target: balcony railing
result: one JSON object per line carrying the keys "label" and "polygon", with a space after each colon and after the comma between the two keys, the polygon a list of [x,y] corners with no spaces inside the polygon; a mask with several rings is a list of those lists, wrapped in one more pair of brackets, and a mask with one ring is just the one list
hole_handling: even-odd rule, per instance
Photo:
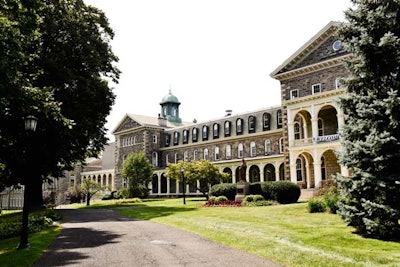
{"label": "balcony railing", "polygon": [[312,145],[312,144],[323,143],[334,142],[339,140],[339,134],[332,134],[334,135],[329,135],[321,136],[310,138],[301,139],[293,140],[293,145],[294,147]]}

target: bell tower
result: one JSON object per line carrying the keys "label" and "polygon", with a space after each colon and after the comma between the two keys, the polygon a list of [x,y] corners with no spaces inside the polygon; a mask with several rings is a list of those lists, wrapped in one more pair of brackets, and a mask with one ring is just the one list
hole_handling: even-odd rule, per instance
{"label": "bell tower", "polygon": [[163,98],[160,103],[161,107],[161,117],[165,117],[168,121],[172,122],[181,123],[182,121],[180,117],[179,116],[179,105],[181,104],[178,100],[178,98],[171,93],[171,89],[169,89],[169,93],[165,96]]}

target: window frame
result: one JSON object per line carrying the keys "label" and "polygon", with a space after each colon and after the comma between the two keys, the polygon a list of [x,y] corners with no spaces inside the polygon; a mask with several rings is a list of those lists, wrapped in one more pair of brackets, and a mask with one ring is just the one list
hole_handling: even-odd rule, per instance
{"label": "window frame", "polygon": [[214,123],[213,126],[213,139],[218,139],[220,134],[219,131],[220,133],[220,127],[219,123]]}
{"label": "window frame", "polygon": [[242,118],[238,118],[236,121],[236,134],[238,135],[242,135],[243,133],[243,120]]}
{"label": "window frame", "polygon": [[299,89],[294,89],[290,90],[290,98],[291,100],[296,99],[300,97],[299,94]]}
{"label": "window frame", "polygon": [[263,113],[263,129],[264,131],[272,129],[271,128],[271,114],[266,112],[267,113]]}
{"label": "window frame", "polygon": [[209,134],[209,127],[206,125],[205,124],[202,128],[202,139],[203,141],[208,140]]}
{"label": "window frame", "polygon": [[[313,94],[318,94],[322,92],[322,87],[321,83],[316,83],[318,84],[314,84],[310,87],[312,87],[312,94],[315,95]],[[317,87],[319,88],[319,91],[315,91],[316,86]]]}
{"label": "window frame", "polygon": [[248,131],[249,133],[253,133],[256,132],[256,117],[253,115],[252,115],[248,117]]}
{"label": "window frame", "polygon": [[250,156],[252,157],[256,157],[257,155],[257,149],[256,142],[252,141],[250,144]]}
{"label": "window frame", "polygon": [[231,135],[231,122],[229,121],[225,121],[224,124],[224,136],[227,137]]}

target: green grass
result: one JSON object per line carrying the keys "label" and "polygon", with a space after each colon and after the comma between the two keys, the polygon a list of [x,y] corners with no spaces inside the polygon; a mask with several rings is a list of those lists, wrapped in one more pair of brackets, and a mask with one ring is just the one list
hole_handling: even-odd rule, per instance
{"label": "green grass", "polygon": [[49,227],[42,231],[31,235],[29,237],[30,248],[25,249],[21,250],[17,250],[16,248],[19,242],[19,237],[12,238],[0,240],[0,266],[5,267],[25,267],[32,266],[35,261],[37,261],[60,231],[60,227]]}
{"label": "green grass", "polygon": [[339,216],[327,213],[308,213],[306,203],[257,207],[227,207],[223,208],[215,207],[204,208],[199,206],[202,202],[189,200],[184,207],[181,199],[170,199],[161,201],[148,201],[141,203],[126,205],[124,209],[118,209],[119,213],[132,217],[161,223],[182,229],[235,248],[246,251],[288,266],[330,266],[334,267],[341,266],[400,266],[400,242],[389,242],[364,238],[352,233],[353,228],[346,226]]}

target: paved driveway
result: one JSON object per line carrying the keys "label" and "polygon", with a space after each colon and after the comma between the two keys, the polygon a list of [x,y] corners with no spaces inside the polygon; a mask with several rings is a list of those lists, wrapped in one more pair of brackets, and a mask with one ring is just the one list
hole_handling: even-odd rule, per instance
{"label": "paved driveway", "polygon": [[275,263],[241,251],[221,245],[193,234],[174,228],[151,222],[131,219],[117,214],[113,210],[103,209],[90,209],[86,210],[60,210],[64,217],[61,234],[56,238],[47,251],[34,266],[107,266],[111,267],[140,266],[152,267],[165,266],[185,266],[189,267],[200,266],[220,267],[249,266],[282,266]]}

